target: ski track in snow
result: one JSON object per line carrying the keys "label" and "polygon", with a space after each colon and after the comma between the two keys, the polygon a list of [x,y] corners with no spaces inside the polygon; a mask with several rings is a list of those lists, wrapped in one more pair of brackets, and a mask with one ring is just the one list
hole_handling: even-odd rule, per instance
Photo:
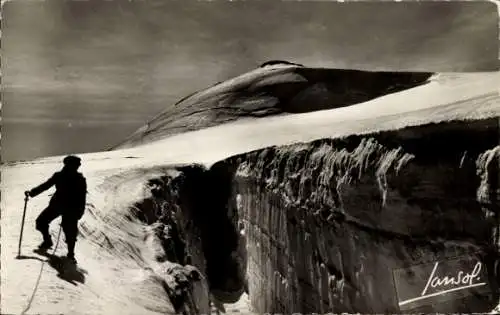
{"label": "ski track in snow", "polygon": [[[160,167],[182,163],[202,163],[208,166],[229,156],[274,145],[281,145],[318,139],[402,128],[407,126],[458,119],[474,119],[500,116],[499,86],[500,76],[496,73],[489,73],[454,75],[439,74],[429,84],[353,106],[304,114],[246,120],[174,136],[133,148],[116,151],[82,154],[82,170],[88,181],[89,201],[104,218],[108,212],[112,215],[141,198],[139,186],[150,177],[161,172]],[[48,203],[50,191],[30,200],[27,211],[21,253],[34,259],[16,259],[24,200],[23,191],[36,185],[61,168],[61,156],[2,166],[1,231],[1,314],[21,314],[27,306],[35,288],[35,294],[30,308],[25,314],[149,314],[172,313],[172,308],[159,286],[145,280],[140,261],[126,257],[128,253],[104,249],[92,241],[92,237],[79,237],[76,249],[78,265],[87,271],[84,283],[72,284],[57,277],[57,271],[48,264],[37,260],[46,258],[32,252],[42,239],[34,227],[36,217]],[[87,212],[79,223],[104,233],[117,242],[128,236],[115,225],[98,219]],[[249,313],[245,295],[236,305],[227,305],[228,313]],[[66,255],[66,249],[62,232],[55,255]],[[59,218],[51,224],[51,232],[55,242],[59,227]],[[136,233],[141,234],[141,226],[130,226]],[[139,240],[128,239],[129,244],[140,244]],[[36,287],[40,269],[42,274]]]}

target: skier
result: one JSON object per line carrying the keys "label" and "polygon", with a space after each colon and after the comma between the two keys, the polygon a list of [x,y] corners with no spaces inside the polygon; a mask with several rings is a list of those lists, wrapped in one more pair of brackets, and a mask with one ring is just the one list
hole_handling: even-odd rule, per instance
{"label": "skier", "polygon": [[67,258],[71,261],[75,263],[74,251],[78,230],[78,221],[83,215],[85,211],[87,187],[85,177],[77,171],[80,165],[81,158],[72,155],[68,155],[63,160],[64,166],[61,171],[55,173],[47,181],[36,187],[30,190],[25,192],[25,196],[35,197],[55,185],[56,191],[53,195],[47,208],[43,210],[36,220],[36,229],[42,233],[43,240],[38,249],[45,250],[51,248],[53,244],[49,232],[49,224],[55,219],[61,215],[62,217],[62,226],[68,248]]}

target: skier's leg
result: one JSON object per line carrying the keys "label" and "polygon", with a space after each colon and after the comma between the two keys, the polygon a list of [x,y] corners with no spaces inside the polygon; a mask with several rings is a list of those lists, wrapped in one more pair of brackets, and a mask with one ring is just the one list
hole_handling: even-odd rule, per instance
{"label": "skier's leg", "polygon": [[52,246],[52,241],[49,232],[49,224],[60,215],[60,214],[57,208],[51,205],[50,205],[45,209],[43,210],[36,220],[36,229],[42,233],[43,239],[42,247],[48,247]]}
{"label": "skier's leg", "polygon": [[67,257],[70,258],[74,258],[74,250],[78,232],[78,221],[77,219],[70,216],[64,216],[63,214],[62,225],[68,249],[68,253]]}

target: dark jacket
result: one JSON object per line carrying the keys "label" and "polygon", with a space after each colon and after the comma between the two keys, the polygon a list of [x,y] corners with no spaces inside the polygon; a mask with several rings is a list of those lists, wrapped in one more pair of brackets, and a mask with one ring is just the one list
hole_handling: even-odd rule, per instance
{"label": "dark jacket", "polygon": [[56,191],[52,197],[49,205],[59,208],[63,215],[67,214],[79,218],[82,216],[85,209],[86,201],[87,186],[85,177],[81,173],[75,172],[60,171],[53,174],[54,175],[45,182],[29,191],[30,197],[34,197],[56,185]]}

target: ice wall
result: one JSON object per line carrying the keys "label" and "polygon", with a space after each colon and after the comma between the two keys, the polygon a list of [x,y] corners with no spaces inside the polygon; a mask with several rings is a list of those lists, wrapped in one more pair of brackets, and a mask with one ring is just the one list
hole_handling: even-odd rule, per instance
{"label": "ice wall", "polygon": [[[129,262],[131,270],[138,274],[130,279],[125,278],[125,282],[131,284],[132,288],[126,297],[148,310],[164,314],[209,314],[210,306],[208,282],[203,270],[194,266],[189,254],[196,253],[196,247],[186,248],[186,233],[179,224],[181,220],[177,196],[178,191],[175,179],[183,175],[171,168],[149,169],[126,170],[108,178],[92,193],[92,201],[101,200],[103,204],[89,207],[84,221],[81,226],[82,237],[95,244],[101,255],[106,254],[122,262]],[[203,263],[197,262],[197,266],[204,267]],[[106,196],[99,195],[99,191]]]}
{"label": "ice wall", "polygon": [[[234,191],[239,204],[238,218],[244,222],[247,245],[249,292],[253,307],[259,312],[284,313],[360,312],[364,313],[403,312],[398,303],[393,270],[465,255],[478,258],[488,269],[488,292],[481,292],[460,298],[448,299],[444,297],[427,304],[415,306],[411,311],[434,312],[489,312],[498,302],[498,264],[495,271],[494,259],[498,256],[498,202],[499,127],[497,119],[469,122],[454,122],[438,125],[430,125],[361,137],[354,136],[339,140],[322,140],[307,144],[269,148],[234,158],[238,168]],[[418,285],[417,275],[408,272],[402,276],[403,282]]]}
{"label": "ice wall", "polygon": [[[200,165],[181,166],[175,168],[179,175],[174,177],[165,176],[150,180],[152,198],[141,201],[134,216],[149,225],[162,224],[174,227],[169,235],[158,233],[159,246],[167,250],[157,261],[174,261],[182,265],[194,265],[208,281],[200,296],[232,304],[247,290],[254,310],[260,313],[299,313],[357,312],[366,313],[451,312],[489,312],[498,304],[499,204],[498,167],[500,162],[499,129],[498,118],[468,122],[461,121],[425,125],[389,132],[268,148],[232,157],[206,168]],[[402,297],[418,296],[428,276],[417,269],[424,264],[444,263],[457,257],[480,261],[485,285],[469,294],[442,294],[431,299],[402,304]],[[462,267],[447,266],[443,271],[448,276]],[[173,213],[171,221],[165,220],[164,211]]]}
{"label": "ice wall", "polygon": [[158,172],[161,176],[153,176],[144,185],[144,196],[133,205],[124,216],[128,220],[140,222],[146,231],[141,253],[141,259],[145,260],[154,278],[161,283],[176,312],[188,314],[207,314],[210,310],[210,304],[217,305],[237,302],[245,289],[245,259],[241,256],[240,238],[236,226],[228,215],[228,202],[231,198],[231,179],[235,172],[235,168],[220,168],[215,166],[208,170],[198,164],[168,168]]}

